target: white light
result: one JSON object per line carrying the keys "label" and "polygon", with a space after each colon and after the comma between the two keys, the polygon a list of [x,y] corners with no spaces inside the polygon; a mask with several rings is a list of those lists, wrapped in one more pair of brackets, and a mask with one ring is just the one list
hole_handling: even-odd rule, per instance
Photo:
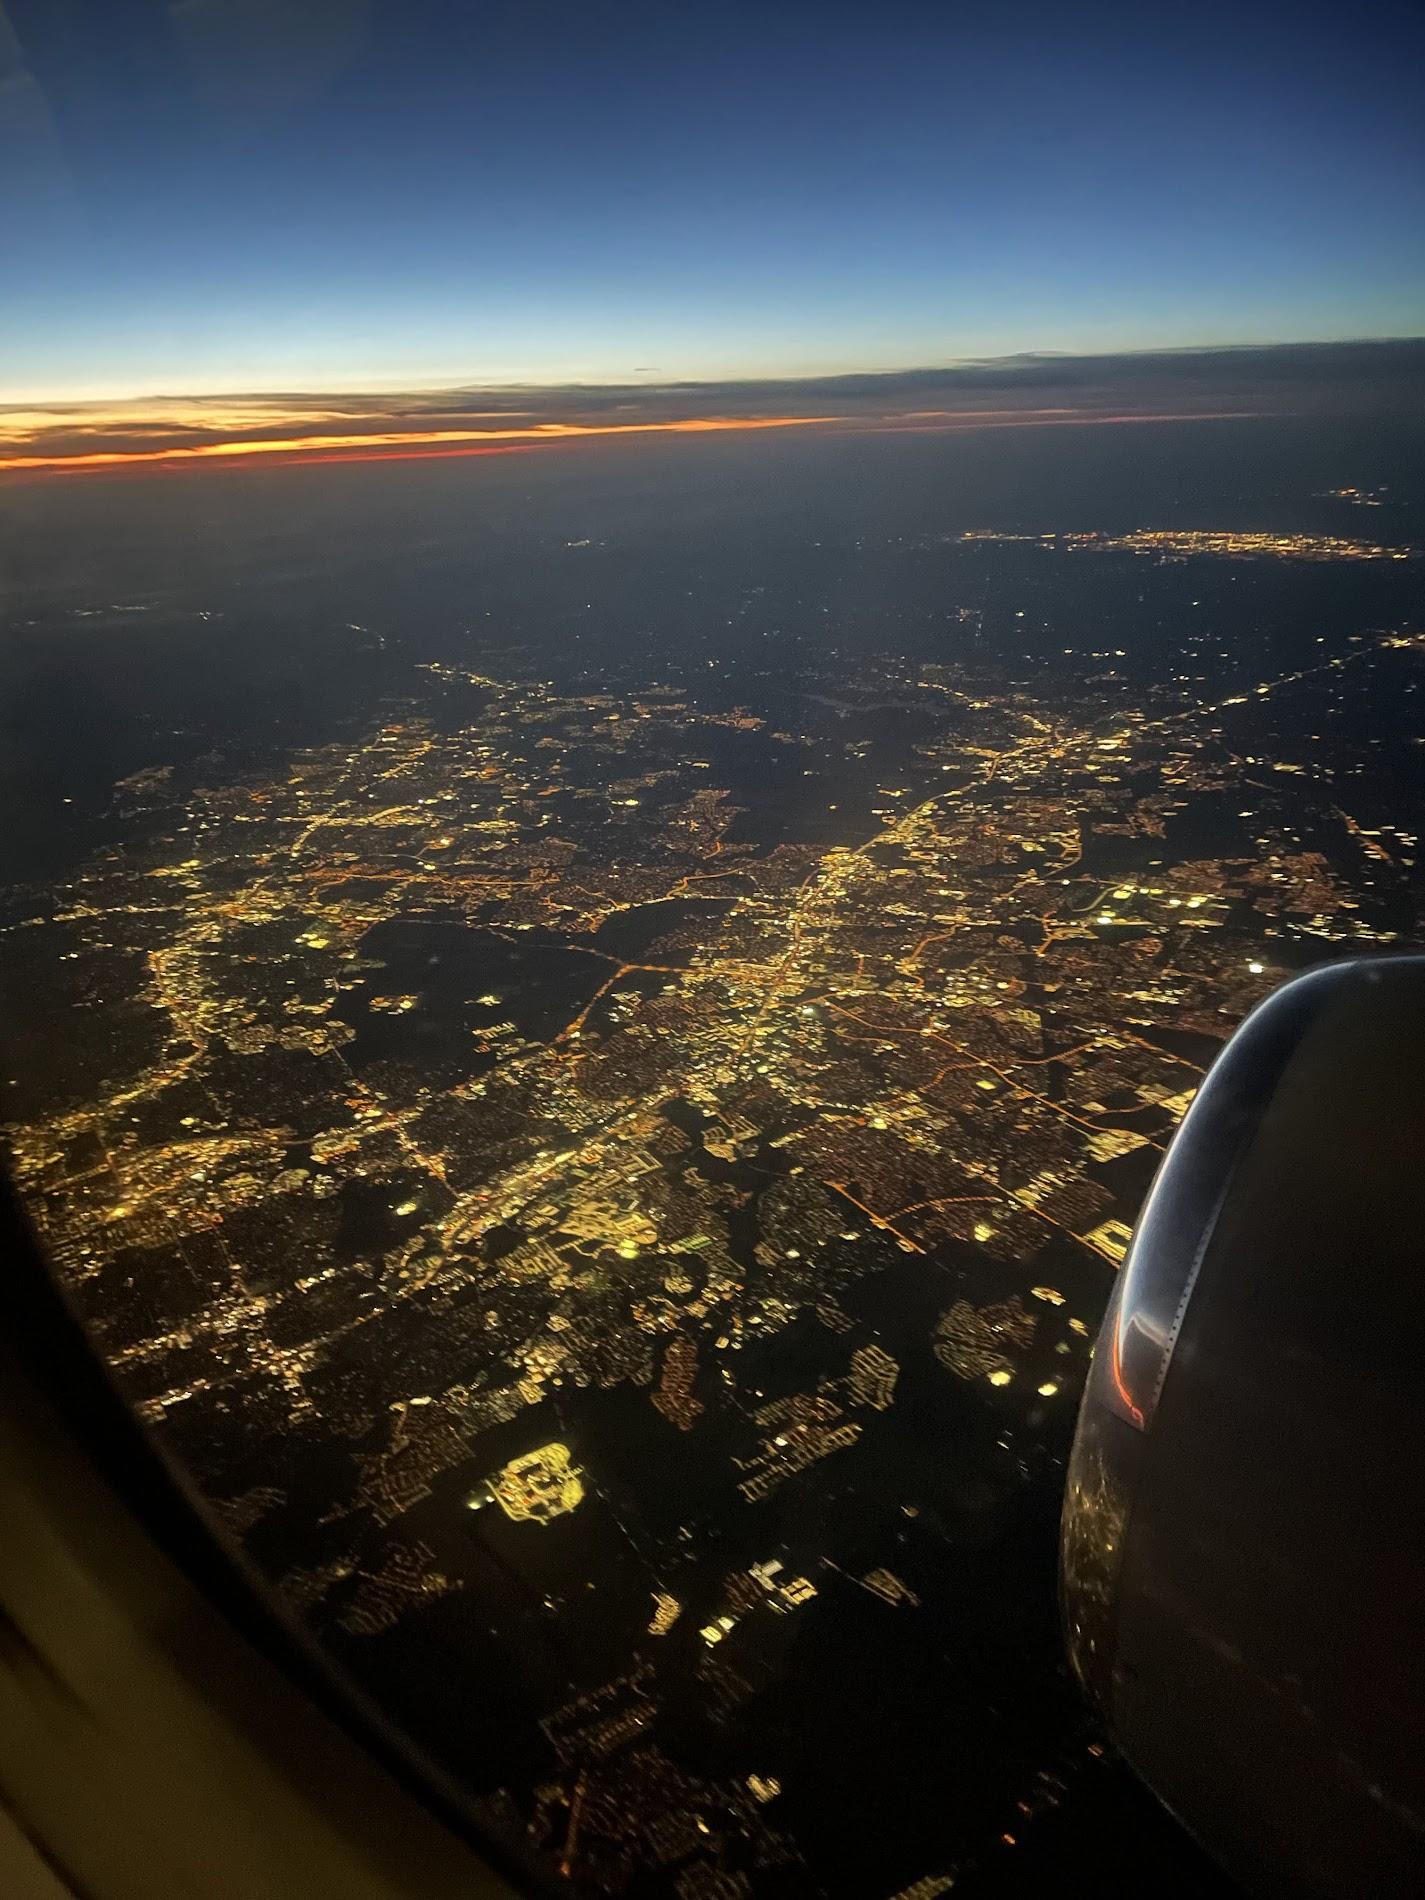
{"label": "white light", "polygon": [[1259,975],[1264,973],[1265,969],[1265,965],[1258,961],[1251,961],[1248,965],[1250,974]]}

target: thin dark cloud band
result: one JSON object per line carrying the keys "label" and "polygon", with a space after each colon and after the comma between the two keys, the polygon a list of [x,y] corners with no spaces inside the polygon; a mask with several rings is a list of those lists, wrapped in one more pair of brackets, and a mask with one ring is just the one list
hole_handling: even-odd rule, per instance
{"label": "thin dark cloud band", "polygon": [[1419,413],[1425,402],[1425,340],[1405,340],[1073,357],[1024,356],[891,373],[837,375],[803,380],[357,392],[291,392],[205,397],[161,396],[129,403],[0,404],[0,472],[13,479],[193,466],[474,456],[590,439],[779,430],[938,431],[1215,420],[1266,415]]}

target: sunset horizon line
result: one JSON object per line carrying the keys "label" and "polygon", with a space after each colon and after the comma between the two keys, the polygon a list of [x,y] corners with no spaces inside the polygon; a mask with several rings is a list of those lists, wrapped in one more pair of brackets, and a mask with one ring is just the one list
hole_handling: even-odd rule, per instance
{"label": "sunset horizon line", "polygon": [[585,441],[788,431],[882,433],[1161,423],[1299,416],[1399,413],[1425,397],[1425,338],[1401,338],[1088,354],[1026,353],[906,371],[854,371],[806,378],[596,385],[454,386],[374,392],[284,391],[107,402],[0,405],[0,475],[11,481],[214,465],[281,465],[470,457]]}

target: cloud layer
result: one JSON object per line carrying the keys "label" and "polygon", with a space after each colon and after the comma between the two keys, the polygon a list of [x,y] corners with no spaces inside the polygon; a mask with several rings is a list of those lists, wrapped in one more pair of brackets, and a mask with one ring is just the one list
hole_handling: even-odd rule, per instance
{"label": "cloud layer", "polygon": [[940,431],[1126,424],[1292,414],[1370,415],[1420,411],[1425,393],[1425,340],[1390,341],[1088,357],[1027,356],[886,374],[853,374],[800,381],[480,389],[162,398],[111,404],[0,405],[0,474],[10,480],[220,465],[457,457],[529,451],[587,439],[731,431],[802,430]]}

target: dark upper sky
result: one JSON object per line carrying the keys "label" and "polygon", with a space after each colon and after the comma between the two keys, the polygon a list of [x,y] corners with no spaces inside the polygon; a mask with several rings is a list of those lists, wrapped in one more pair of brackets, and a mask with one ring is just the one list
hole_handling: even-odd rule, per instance
{"label": "dark upper sky", "polygon": [[360,386],[431,381],[654,381],[908,366],[994,353],[1418,333],[1425,325],[1425,13],[1419,5],[961,6],[950,4],[569,5],[551,0],[0,0],[0,397]]}

